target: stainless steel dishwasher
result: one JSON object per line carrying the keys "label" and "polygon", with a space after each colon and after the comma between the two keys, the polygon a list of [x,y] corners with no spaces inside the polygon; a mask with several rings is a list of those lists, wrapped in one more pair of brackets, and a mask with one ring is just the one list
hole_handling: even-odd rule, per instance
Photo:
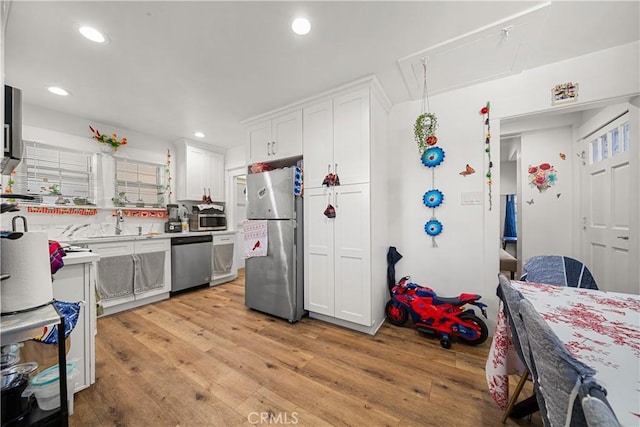
{"label": "stainless steel dishwasher", "polygon": [[206,235],[175,237],[171,239],[171,264],[172,270],[171,275],[172,281],[171,292],[173,293],[182,291],[203,285],[209,285],[212,278],[212,251],[213,247],[211,234]]}

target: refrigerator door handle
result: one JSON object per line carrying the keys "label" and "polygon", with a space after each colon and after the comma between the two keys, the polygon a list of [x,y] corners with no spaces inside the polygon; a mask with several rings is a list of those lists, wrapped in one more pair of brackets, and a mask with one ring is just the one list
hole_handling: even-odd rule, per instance
{"label": "refrigerator door handle", "polygon": [[271,152],[272,150],[272,155],[275,155],[276,153],[275,147],[276,145],[276,141],[272,141]]}
{"label": "refrigerator door handle", "polygon": [[270,150],[271,142],[268,142],[267,145],[267,154],[268,156],[271,155]]}

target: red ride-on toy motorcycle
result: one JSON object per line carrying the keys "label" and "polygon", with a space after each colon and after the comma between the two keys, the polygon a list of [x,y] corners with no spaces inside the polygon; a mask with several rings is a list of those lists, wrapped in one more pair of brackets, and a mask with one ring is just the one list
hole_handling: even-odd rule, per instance
{"label": "red ride-on toy motorcycle", "polygon": [[417,331],[439,335],[441,346],[447,349],[451,348],[451,337],[454,336],[464,343],[471,345],[478,345],[484,343],[488,336],[488,330],[485,322],[476,315],[473,309],[464,309],[466,304],[478,306],[486,319],[486,304],[479,302],[480,295],[463,293],[456,297],[446,298],[438,296],[431,288],[423,287],[409,281],[410,277],[406,275],[392,289],[392,296],[385,308],[386,316],[390,323],[397,326],[403,326],[410,316]]}

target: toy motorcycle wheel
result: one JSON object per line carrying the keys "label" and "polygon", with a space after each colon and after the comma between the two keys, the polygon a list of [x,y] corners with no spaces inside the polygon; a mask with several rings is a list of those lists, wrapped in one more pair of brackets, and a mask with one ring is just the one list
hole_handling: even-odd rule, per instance
{"label": "toy motorcycle wheel", "polygon": [[450,349],[452,345],[451,340],[449,339],[444,338],[440,340],[440,342],[441,346],[446,349]]}
{"label": "toy motorcycle wheel", "polygon": [[488,329],[484,321],[475,315],[470,313],[463,313],[458,318],[462,320],[473,324],[475,329],[479,332],[479,337],[472,339],[468,339],[458,335],[458,339],[462,342],[469,345],[479,345],[483,343],[487,340],[488,336]]}
{"label": "toy motorcycle wheel", "polygon": [[385,313],[390,323],[396,326],[403,326],[406,322],[408,318],[408,314],[405,308],[401,306],[399,307],[394,306],[393,301],[389,300],[386,305],[385,309]]}

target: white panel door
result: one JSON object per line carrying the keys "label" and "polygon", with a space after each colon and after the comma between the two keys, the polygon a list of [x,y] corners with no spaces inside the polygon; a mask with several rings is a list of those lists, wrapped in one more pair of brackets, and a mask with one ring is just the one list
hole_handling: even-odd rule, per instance
{"label": "white panel door", "polygon": [[249,164],[260,162],[268,161],[270,150],[269,152],[271,137],[271,120],[265,120],[254,125],[248,129],[248,150]]}
{"label": "white panel door", "polygon": [[333,172],[333,104],[332,100],[328,100],[304,109],[303,114],[303,144],[304,166],[304,179],[305,189],[312,188],[321,187],[324,178],[329,172]]}
{"label": "white panel door", "polygon": [[329,189],[320,187],[320,188],[305,189],[304,200],[304,234],[305,238],[304,247],[304,308],[309,311],[330,316],[334,316],[335,307],[334,300],[334,220],[325,216],[324,212],[328,204],[332,202],[333,192]]}
{"label": "white panel door", "polygon": [[333,169],[338,175],[342,185],[362,183],[369,182],[370,144],[370,123],[369,88],[365,88],[334,98],[334,160]]}
{"label": "white panel door", "polygon": [[636,142],[629,140],[629,115],[627,114],[603,128],[585,141],[586,167],[586,176],[584,180],[584,192],[586,210],[583,220],[586,236],[586,245],[585,252],[587,264],[593,275],[599,288],[603,290],[632,293],[639,293],[638,277],[632,273],[634,265],[638,263],[639,256],[629,240],[638,235],[636,230],[631,229],[632,202],[637,203],[638,183],[631,180],[630,145]]}
{"label": "white panel door", "polygon": [[356,185],[342,185],[334,188],[335,193],[334,204],[336,212],[334,233],[335,237],[335,317],[341,319],[367,326],[371,326],[371,301],[370,234],[370,215],[369,184],[358,184]]}
{"label": "white panel door", "polygon": [[272,119],[271,144],[268,148],[269,156],[269,160],[275,160],[302,155],[302,109]]}

